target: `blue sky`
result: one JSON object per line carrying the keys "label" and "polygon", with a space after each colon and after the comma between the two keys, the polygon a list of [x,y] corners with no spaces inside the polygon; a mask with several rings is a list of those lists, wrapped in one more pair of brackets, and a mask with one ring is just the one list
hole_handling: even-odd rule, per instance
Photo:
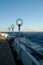
{"label": "blue sky", "polygon": [[19,30],[17,28],[16,22],[17,18],[22,18],[23,20],[23,25],[21,27],[21,31],[30,31],[28,32],[33,31],[41,31],[39,32],[43,31],[43,0],[0,0],[0,31],[8,31],[8,27],[12,25],[10,24],[14,24],[15,26],[14,32],[15,31]]}

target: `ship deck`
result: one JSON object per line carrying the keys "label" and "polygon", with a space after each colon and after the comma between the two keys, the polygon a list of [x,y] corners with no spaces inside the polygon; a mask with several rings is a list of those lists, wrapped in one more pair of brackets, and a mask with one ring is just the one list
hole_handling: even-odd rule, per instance
{"label": "ship deck", "polygon": [[7,42],[5,37],[0,36],[0,65],[15,65],[15,62],[10,48],[8,42]]}

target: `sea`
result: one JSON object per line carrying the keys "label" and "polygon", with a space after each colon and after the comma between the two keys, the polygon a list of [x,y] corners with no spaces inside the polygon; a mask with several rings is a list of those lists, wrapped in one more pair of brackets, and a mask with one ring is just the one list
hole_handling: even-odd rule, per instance
{"label": "sea", "polygon": [[[39,47],[40,51],[43,54],[43,32],[5,32],[5,33],[8,33],[11,36],[12,34],[14,37],[15,35],[18,36],[20,34],[21,37],[25,37],[27,39],[31,40],[34,45],[36,43],[39,44],[37,45]],[[40,45],[40,47],[38,45]],[[37,47],[36,47],[37,48]],[[41,47],[41,48],[40,48]]]}
{"label": "sea", "polygon": [[39,52],[43,54],[43,32],[19,32],[21,33],[17,32],[8,32],[8,34],[13,35],[11,34],[18,35],[20,34],[21,37],[25,37],[27,39],[31,40],[33,44],[35,46],[34,44],[37,43],[36,48],[37,49],[39,50],[37,51],[41,51]]}
{"label": "sea", "polygon": [[[43,32],[20,32],[20,33],[19,32],[4,32],[4,33],[8,33],[9,35],[19,35],[20,34],[20,36],[24,37],[31,40],[32,42],[37,42],[38,44],[43,44]],[[3,33],[3,32],[2,32]]]}
{"label": "sea", "polygon": [[[29,39],[33,42],[37,42],[39,44],[43,44],[43,32],[20,32],[20,36],[25,37],[28,39]],[[14,35],[19,35],[19,32],[6,32],[11,35],[13,34]]]}

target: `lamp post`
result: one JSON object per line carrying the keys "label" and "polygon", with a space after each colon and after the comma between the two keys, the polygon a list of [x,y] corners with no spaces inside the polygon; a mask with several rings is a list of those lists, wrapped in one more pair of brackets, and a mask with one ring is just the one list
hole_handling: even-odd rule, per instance
{"label": "lamp post", "polygon": [[[17,27],[18,25],[19,35],[19,39],[18,40],[20,45],[20,28],[23,24],[23,20],[20,18],[19,17],[16,21]],[[20,48],[18,48],[18,59],[20,59],[21,55],[21,53],[22,49]]]}
{"label": "lamp post", "polygon": [[15,28],[14,24],[11,25],[12,31],[13,33],[14,30],[14,26]]}
{"label": "lamp post", "polygon": [[10,27],[8,27],[9,31],[10,33]]}
{"label": "lamp post", "polygon": [[23,22],[24,21],[20,18],[19,18],[16,20],[16,24],[18,25],[18,29],[20,33],[20,27],[22,26]]}

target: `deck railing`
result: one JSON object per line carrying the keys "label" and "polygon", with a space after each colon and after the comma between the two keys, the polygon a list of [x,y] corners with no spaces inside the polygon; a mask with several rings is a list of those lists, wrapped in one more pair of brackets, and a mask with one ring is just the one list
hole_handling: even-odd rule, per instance
{"label": "deck railing", "polygon": [[[26,44],[26,43],[24,43],[23,41],[21,41],[20,40],[18,41],[18,39],[15,40],[16,43],[16,48],[17,48],[17,46],[21,47],[29,55],[29,57],[31,57],[31,59],[33,60],[33,62],[35,62],[36,65],[40,65],[40,63],[39,60],[43,60],[43,55],[39,52]],[[30,52],[25,49],[27,49],[30,50]],[[22,46],[24,46],[22,47]],[[22,52],[22,50],[21,51]],[[24,48],[23,47],[24,47]],[[19,50],[19,49],[18,49]],[[20,54],[21,55],[21,54]]]}

